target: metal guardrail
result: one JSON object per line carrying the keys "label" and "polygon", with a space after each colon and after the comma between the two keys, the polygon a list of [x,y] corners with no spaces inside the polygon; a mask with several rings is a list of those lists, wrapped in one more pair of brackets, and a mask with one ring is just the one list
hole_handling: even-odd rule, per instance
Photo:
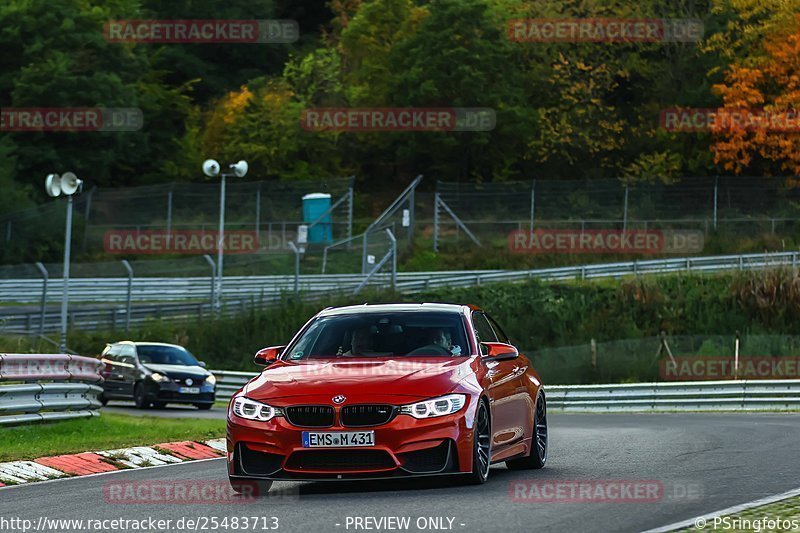
{"label": "metal guardrail", "polygon": [[686,411],[709,410],[800,410],[800,380],[741,380],[733,381],[665,382],[609,385],[545,386],[549,407],[569,411]]}
{"label": "metal guardrail", "polygon": [[[522,281],[526,279],[561,280],[614,278],[636,275],[649,275],[686,272],[711,273],[736,270],[753,270],[780,267],[799,267],[800,251],[771,253],[660,259],[525,270],[450,271],[397,273],[396,290],[409,294],[440,287],[464,287],[488,283]],[[194,278],[138,278],[133,282],[132,298],[139,302],[151,302],[139,304],[131,308],[130,325],[136,325],[151,317],[182,321],[194,320],[209,312],[209,277]],[[251,307],[263,307],[279,301],[287,294],[294,291],[295,276],[247,276],[225,278],[223,300],[226,314],[232,314]],[[125,302],[128,280],[124,278],[83,278],[70,281],[70,298],[72,302]],[[299,289],[305,299],[321,297],[339,292],[351,292],[366,280],[364,274],[343,274],[339,275],[304,275],[299,277]],[[39,309],[22,312],[0,309],[0,332],[30,334],[56,327],[61,317],[54,312],[41,313]],[[127,306],[84,309],[73,307],[69,319],[73,328],[94,329],[127,324]],[[0,280],[0,302],[41,302],[43,280]],[[370,287],[389,287],[392,282],[391,273],[375,273],[370,280]],[[53,299],[61,293],[61,281],[50,280],[47,299]]]}
{"label": "metal guardrail", "polygon": [[[132,280],[131,295],[133,302],[185,302],[189,300],[210,301],[211,278],[207,277],[158,277],[148,278],[140,277]],[[268,276],[225,276],[223,298],[227,300],[268,298],[279,297],[284,293],[294,291],[295,275],[272,275]],[[127,302],[129,278],[114,278],[71,278],[69,287],[70,303],[88,302]],[[364,274],[313,274],[299,276],[299,291],[304,292],[329,292],[339,290],[351,291],[365,279]],[[44,286],[42,279],[0,279],[0,303],[16,303],[39,304]],[[398,282],[422,281],[435,277],[469,276],[504,272],[500,270],[482,270],[478,271],[446,271],[398,273]],[[60,301],[64,280],[50,279],[47,288],[47,301]],[[373,277],[376,285],[390,285],[390,273],[380,273]]]}
{"label": "metal guardrail", "polygon": [[[589,385],[557,385],[545,386],[549,408],[563,411],[621,412],[630,411],[645,412],[649,411],[750,410],[800,410],[800,380],[741,380],[737,381],[667,382],[653,383]],[[226,400],[258,373],[213,370],[217,380],[217,400]]]}
{"label": "metal guardrail", "polygon": [[98,384],[103,379],[99,372],[102,363],[96,359],[79,356],[55,354],[32,355],[28,354],[0,354],[0,425],[19,424],[50,420],[57,420],[99,416],[98,409],[102,406],[97,397],[103,390]]}
{"label": "metal guardrail", "polygon": [[251,372],[242,372],[222,370],[209,370],[217,378],[216,393],[216,400],[229,400],[233,394],[246,384],[249,380],[259,375],[259,373]]}

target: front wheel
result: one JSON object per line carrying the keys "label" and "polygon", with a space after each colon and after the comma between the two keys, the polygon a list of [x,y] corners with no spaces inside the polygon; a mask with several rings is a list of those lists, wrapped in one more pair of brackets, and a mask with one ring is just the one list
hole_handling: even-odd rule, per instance
{"label": "front wheel", "polygon": [[198,404],[193,404],[200,410],[209,410],[212,408],[213,404],[209,403],[196,403]]}
{"label": "front wheel", "polygon": [[234,493],[246,497],[265,497],[271,488],[273,481],[269,480],[249,480],[231,479],[229,478],[230,485]]}
{"label": "front wheel", "polygon": [[548,428],[546,408],[546,403],[544,395],[541,391],[537,398],[534,419],[534,431],[532,441],[532,449],[527,457],[519,458],[506,461],[507,468],[511,470],[538,469],[543,468],[547,460],[548,444]]}
{"label": "front wheel", "polygon": [[141,409],[146,409],[150,406],[150,402],[146,400],[145,395],[144,386],[140,383],[136,383],[134,390],[134,401],[136,408]]}
{"label": "front wheel", "polygon": [[476,415],[473,443],[473,465],[472,472],[467,475],[470,484],[482,484],[486,482],[488,478],[491,460],[491,452],[490,448],[491,434],[491,426],[489,412],[485,402],[480,401]]}

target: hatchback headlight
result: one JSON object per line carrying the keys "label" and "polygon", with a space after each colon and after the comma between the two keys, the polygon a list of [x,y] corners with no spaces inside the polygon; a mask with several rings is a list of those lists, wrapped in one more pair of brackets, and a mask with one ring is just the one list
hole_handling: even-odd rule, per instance
{"label": "hatchback headlight", "polygon": [[452,394],[402,406],[400,407],[400,414],[407,414],[419,419],[430,418],[448,415],[458,412],[465,404],[466,400],[466,396],[462,394]]}
{"label": "hatchback headlight", "polygon": [[153,372],[150,376],[153,381],[158,382],[164,382],[169,380],[170,379],[166,376],[157,372]]}
{"label": "hatchback headlight", "polygon": [[282,409],[271,406],[248,398],[243,396],[239,396],[234,399],[232,406],[233,413],[239,417],[246,419],[260,421],[268,421],[277,416],[283,416]]}
{"label": "hatchback headlight", "polygon": [[205,381],[209,384],[213,385],[216,384],[216,378],[213,374],[209,374],[205,379]]}

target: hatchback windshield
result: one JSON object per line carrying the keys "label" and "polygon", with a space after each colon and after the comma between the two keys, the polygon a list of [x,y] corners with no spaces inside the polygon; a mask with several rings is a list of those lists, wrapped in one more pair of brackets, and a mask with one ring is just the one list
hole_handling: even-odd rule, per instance
{"label": "hatchback windshield", "polygon": [[467,355],[465,330],[461,315],[456,313],[430,312],[395,312],[321,317],[312,323],[297,341],[286,351],[288,360],[296,360],[312,358],[349,357],[433,356],[446,357]]}
{"label": "hatchback windshield", "polygon": [[184,348],[172,346],[139,344],[137,347],[137,352],[140,362],[144,364],[152,363],[153,364],[164,364],[186,366],[196,366],[198,363],[194,356]]}

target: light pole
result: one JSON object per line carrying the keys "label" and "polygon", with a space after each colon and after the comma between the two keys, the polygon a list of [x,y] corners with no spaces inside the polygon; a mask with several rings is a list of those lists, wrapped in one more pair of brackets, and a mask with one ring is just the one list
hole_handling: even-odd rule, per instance
{"label": "light pole", "polygon": [[83,181],[77,178],[75,174],[70,171],[61,176],[54,174],[48,175],[45,182],[45,188],[48,195],[52,197],[57,197],[63,193],[67,198],[67,206],[65,238],[61,314],[61,327],[59,349],[60,353],[66,353],[67,329],[67,319],[69,288],[70,259],[72,224],[73,195],[82,190]]}
{"label": "light pole", "polygon": [[217,313],[221,310],[223,265],[224,230],[225,208],[226,184],[226,177],[243,177],[247,174],[248,168],[248,163],[242,159],[237,163],[228,165],[229,171],[220,173],[221,166],[216,160],[210,159],[203,162],[203,171],[207,176],[212,177],[221,176],[219,225],[217,247],[217,264],[216,273],[217,279],[215,295],[214,307]]}

